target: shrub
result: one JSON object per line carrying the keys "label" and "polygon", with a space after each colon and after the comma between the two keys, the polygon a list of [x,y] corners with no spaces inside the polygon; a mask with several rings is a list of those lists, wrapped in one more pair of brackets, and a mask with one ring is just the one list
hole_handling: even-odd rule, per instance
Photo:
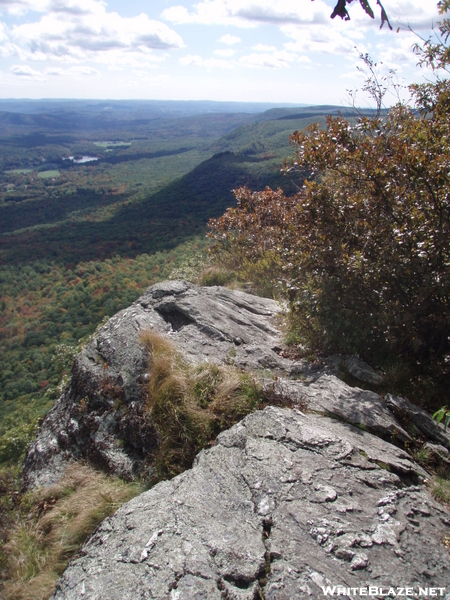
{"label": "shrub", "polygon": [[210,251],[216,262],[237,273],[241,282],[251,282],[253,290],[267,296],[280,296],[289,277],[289,262],[285,262],[289,252],[289,246],[296,232],[295,216],[297,197],[290,198],[285,196],[281,190],[274,191],[269,188],[262,192],[254,192],[244,187],[234,191],[237,207],[228,209],[224,215],[218,219],[211,219],[209,223],[209,236],[215,242]]}
{"label": "shrub", "polygon": [[232,271],[224,268],[220,268],[216,266],[210,266],[200,272],[198,278],[198,283],[203,286],[226,286],[232,284],[237,278],[236,274]]}
{"label": "shrub", "polygon": [[[450,353],[450,173],[450,158],[450,81],[438,79],[435,83],[410,86],[415,109],[399,102],[384,118],[379,111],[374,118],[359,116],[349,120],[341,116],[328,118],[325,129],[316,123],[290,137],[296,153],[294,161],[285,164],[285,170],[308,170],[310,175],[301,192],[289,198],[281,191],[266,190],[258,193],[242,188],[236,191],[237,207],[229,210],[219,219],[210,221],[210,236],[216,241],[216,255],[228,264],[234,262],[234,268],[272,281],[272,286],[283,291],[291,301],[292,320],[299,328],[299,337],[318,350],[358,353],[372,361],[387,355],[403,356],[418,363],[435,361],[446,371],[445,357]],[[435,68],[446,66],[450,59],[444,43],[427,42],[422,49],[423,60]],[[369,82],[365,89],[373,90],[379,109],[383,100],[378,86]],[[440,28],[445,40],[450,30],[450,23],[445,19]],[[374,63],[367,57],[362,57],[372,74]],[[440,3],[442,13],[450,8],[450,0]]]}
{"label": "shrub", "polygon": [[226,260],[231,253],[245,268],[248,263],[257,264],[271,252],[272,277],[285,282],[292,301],[292,310],[303,315],[310,342],[325,337],[330,349],[371,354],[386,351],[424,356],[443,356],[450,351],[450,308],[448,304],[450,289],[450,248],[449,243],[450,203],[447,191],[450,183],[448,136],[450,132],[447,112],[442,110],[450,95],[450,84],[442,82],[434,96],[428,95],[428,111],[418,116],[410,108],[400,105],[394,107],[387,118],[360,118],[355,126],[342,117],[328,118],[325,131],[313,124],[304,132],[297,132],[291,137],[298,153],[295,167],[307,165],[319,176],[307,182],[303,191],[292,198],[286,198],[281,191],[256,193],[243,189],[237,190],[238,207],[227,211],[223,217],[211,223],[213,234]]}

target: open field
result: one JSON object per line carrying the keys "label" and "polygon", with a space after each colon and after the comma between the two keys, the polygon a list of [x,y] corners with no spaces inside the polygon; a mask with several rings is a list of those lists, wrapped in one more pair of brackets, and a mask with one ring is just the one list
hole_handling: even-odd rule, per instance
{"label": "open field", "polygon": [[39,172],[38,175],[41,179],[48,179],[55,178],[60,176],[60,171],[55,169],[56,170],[50,170]]}

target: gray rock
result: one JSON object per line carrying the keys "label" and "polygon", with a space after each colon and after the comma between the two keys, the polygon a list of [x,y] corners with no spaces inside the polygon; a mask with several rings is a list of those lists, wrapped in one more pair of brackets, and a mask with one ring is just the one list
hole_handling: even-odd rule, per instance
{"label": "gray rock", "polygon": [[441,540],[450,530],[448,512],[432,498],[420,481],[420,470],[403,451],[365,431],[318,415],[305,415],[298,411],[271,407],[251,415],[229,430],[220,434],[214,447],[199,454],[192,469],[170,481],[163,482],[120,508],[116,514],[103,522],[62,576],[56,587],[54,600],[78,600],[82,598],[133,600],[140,598],[190,600],[194,598],[209,600],[224,598],[281,600],[322,597],[322,586],[335,585],[358,587],[372,584],[379,587],[428,585],[446,587],[450,579],[450,556]]}
{"label": "gray rock", "polygon": [[369,365],[356,356],[345,356],[335,355],[326,359],[326,364],[331,367],[333,367],[337,370],[336,374],[343,369],[347,371],[352,377],[362,382],[378,386],[384,383],[384,378],[379,374]]}
{"label": "gray rock", "polygon": [[324,374],[333,375],[341,379],[345,378],[348,372],[353,378],[363,383],[368,383],[372,385],[378,386],[384,383],[384,378],[373,369],[373,368],[356,356],[348,356],[336,354],[327,357],[319,361],[312,362],[307,360],[299,360],[292,363],[287,370],[290,376],[300,375],[305,383],[311,383],[320,376]]}
{"label": "gray rock", "polygon": [[[218,287],[201,288],[184,282],[166,282],[151,287],[139,301],[144,306],[151,307],[171,326],[171,337],[193,362],[201,362],[208,361],[218,363],[232,362],[236,365],[253,369],[270,368],[282,368],[287,364],[273,349],[281,344],[281,334],[276,325],[277,316],[281,311],[280,305],[273,300],[252,296],[244,292]],[[169,292],[171,284],[184,285],[186,289],[175,296]],[[161,287],[168,291],[162,296]]]}
{"label": "gray rock", "polygon": [[414,405],[404,398],[387,394],[386,397],[386,405],[397,417],[400,421],[414,425],[420,431],[429,439],[433,441],[448,447],[450,443],[450,432],[445,430],[442,424],[438,425],[426,411],[415,405]]}
{"label": "gray rock", "polygon": [[[268,378],[267,370],[275,374],[277,392],[293,405],[306,405],[309,410],[327,414],[367,429],[385,438],[404,442],[411,438],[378,394],[348,386],[330,373],[338,373],[341,363],[356,376],[373,377],[375,372],[357,358],[336,356],[320,363],[312,363],[306,360],[292,361],[282,357],[281,306],[275,301],[220,287],[203,288],[183,281],[168,281],[151,286],[136,302],[110,319],[97,333],[75,360],[70,385],[46,417],[36,440],[29,448],[23,467],[23,483],[25,488],[52,484],[59,480],[68,462],[80,458],[86,458],[108,471],[127,479],[151,474],[152,468],[149,458],[158,443],[157,433],[145,408],[145,388],[151,372],[150,358],[139,337],[146,330],[153,330],[169,336],[187,361],[194,364],[207,361],[219,364],[233,364],[239,368],[264,373],[266,389],[273,385],[273,380]],[[432,423],[428,430],[441,431]]]}
{"label": "gray rock", "polygon": [[279,357],[273,348],[279,346],[282,334],[276,327],[276,319],[282,308],[274,301],[219,287],[203,288],[181,281],[169,281],[152,286],[131,306],[112,317],[97,333],[75,360],[70,385],[46,417],[36,440],[29,448],[23,465],[23,486],[28,488],[55,483],[61,476],[68,461],[82,457],[86,457],[106,470],[129,480],[151,468],[146,457],[156,448],[157,434],[145,409],[145,385],[150,367],[148,354],[140,340],[141,333],[148,329],[169,335],[189,362],[196,363],[207,361],[218,363],[231,363],[252,369],[274,368],[283,370],[290,362]]}
{"label": "gray rock", "polygon": [[373,432],[384,437],[395,438],[403,442],[412,438],[400,425],[381,397],[375,392],[349,386],[333,375],[323,374],[310,385],[305,385],[300,381],[281,379],[278,384],[285,395],[303,402],[309,410],[323,413],[368,429]]}
{"label": "gray rock", "polygon": [[428,442],[423,445],[424,450],[428,452],[430,458],[436,462],[437,464],[442,466],[445,468],[450,468],[450,453],[448,447],[445,447],[439,444],[435,444]]}
{"label": "gray rock", "polygon": [[178,600],[226,598],[244,600],[262,597],[273,600],[321,597],[322,585],[362,586],[375,582],[378,587],[423,585],[425,577],[434,586],[445,586],[450,579],[450,557],[441,540],[450,529],[449,513],[434,501],[422,483],[427,475],[399,445],[411,438],[394,416],[400,410],[435,442],[442,432],[427,414],[401,399],[389,397],[386,403],[378,394],[349,386],[336,377],[341,363],[355,376],[374,377],[369,367],[350,357],[333,357],[326,362],[291,361],[279,355],[283,340],[279,325],[281,307],[273,301],[222,288],[201,288],[179,280],[151,286],[132,306],[112,317],[75,359],[71,383],[50,412],[26,457],[23,474],[25,487],[48,485],[60,479],[68,462],[85,457],[108,471],[129,479],[153,469],[147,458],[157,446],[157,433],[145,408],[145,385],[151,375],[150,359],[140,339],[147,328],[168,335],[188,362],[230,364],[256,372],[267,394],[288,401],[290,406],[304,407],[310,413],[272,407],[257,412],[218,436],[215,446],[199,454],[192,469],[132,500],[100,525],[59,580],[53,599],[103,599],[168,598]]}

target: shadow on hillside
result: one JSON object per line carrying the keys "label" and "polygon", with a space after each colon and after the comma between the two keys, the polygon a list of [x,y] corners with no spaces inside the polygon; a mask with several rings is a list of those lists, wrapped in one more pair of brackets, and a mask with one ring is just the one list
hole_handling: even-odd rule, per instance
{"label": "shadow on hillside", "polygon": [[247,185],[254,189],[261,189],[268,185],[275,187],[287,183],[273,164],[258,165],[258,174],[252,173],[251,164],[264,163],[263,159],[232,154],[228,152],[216,155],[201,164],[186,175],[154,194],[121,209],[111,219],[100,222],[76,222],[39,230],[29,230],[20,234],[0,238],[0,264],[23,264],[40,259],[75,264],[81,261],[100,260],[118,255],[132,257],[141,254],[171,249],[192,236],[203,232],[209,219],[220,216],[235,201],[231,190],[242,185]]}

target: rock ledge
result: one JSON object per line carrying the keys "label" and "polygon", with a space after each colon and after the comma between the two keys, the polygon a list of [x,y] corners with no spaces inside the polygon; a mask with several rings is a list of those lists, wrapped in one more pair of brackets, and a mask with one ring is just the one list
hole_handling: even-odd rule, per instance
{"label": "rock ledge", "polygon": [[[419,585],[446,586],[450,580],[450,555],[441,541],[444,534],[450,532],[449,513],[432,499],[424,487],[413,484],[415,467],[404,452],[366,432],[330,419],[272,407],[253,414],[218,437],[216,446],[199,454],[193,468],[172,480],[162,483],[120,508],[114,516],[104,521],[59,581],[54,600],[76,600],[83,598],[130,600],[140,598],[189,600],[230,598],[239,600],[261,598],[277,600],[322,597],[321,586],[340,585],[355,587],[365,585],[414,587]],[[362,448],[371,449],[367,457]]]}

